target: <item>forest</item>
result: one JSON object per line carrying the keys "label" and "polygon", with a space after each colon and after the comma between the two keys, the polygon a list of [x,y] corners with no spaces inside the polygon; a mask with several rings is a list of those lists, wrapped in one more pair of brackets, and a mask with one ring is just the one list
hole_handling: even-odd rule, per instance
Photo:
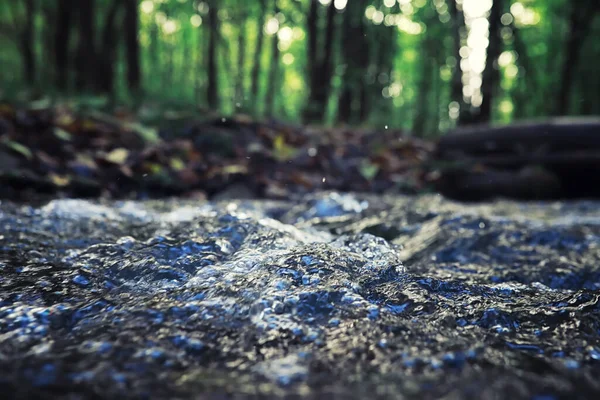
{"label": "forest", "polygon": [[332,126],[339,125],[387,127],[410,131],[427,138],[465,123],[508,123],[512,121],[559,115],[600,115],[600,76],[597,65],[600,60],[600,2],[593,0],[140,0],[0,0],[0,98],[5,100],[50,101],[78,98],[101,106],[116,105],[169,107],[214,112],[221,115],[246,114],[259,118]]}

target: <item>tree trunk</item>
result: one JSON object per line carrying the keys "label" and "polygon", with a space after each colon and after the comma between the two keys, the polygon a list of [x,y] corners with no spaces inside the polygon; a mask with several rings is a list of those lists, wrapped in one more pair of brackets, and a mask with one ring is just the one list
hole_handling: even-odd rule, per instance
{"label": "tree trunk", "polygon": [[199,105],[202,101],[203,86],[204,82],[203,83],[202,75],[197,71],[203,71],[205,67],[204,62],[205,58],[203,56],[204,47],[203,42],[204,36],[201,29],[198,30],[198,36],[196,40],[195,49],[195,61],[194,84],[195,100]]}
{"label": "tree trunk", "polygon": [[78,44],[76,54],[76,89],[80,91],[90,90],[95,80],[96,54],[94,40],[94,12],[95,0],[77,0],[78,22],[77,21],[78,30]]}
{"label": "tree trunk", "polygon": [[[266,115],[271,118],[275,112],[275,104],[276,92],[279,70],[279,60],[280,56],[278,35],[274,34],[272,38],[272,44],[271,57],[272,59],[269,74],[267,92],[265,101],[266,105]],[[274,0],[274,14],[279,13],[278,0]]]}
{"label": "tree trunk", "polygon": [[24,77],[28,85],[35,86],[36,82],[36,68],[34,48],[35,25],[34,23],[36,8],[36,2],[33,0],[25,0],[26,19],[21,37],[21,45],[23,57]]}
{"label": "tree trunk", "polygon": [[[341,35],[342,63],[346,65],[346,69],[342,78],[343,85],[338,104],[338,122],[343,123],[357,122],[365,120],[368,113],[367,97],[364,75],[369,63],[368,48],[365,37],[364,10],[366,4],[364,0],[355,0],[348,3],[344,13],[344,17],[342,27],[343,32]],[[355,107],[356,104],[360,104],[358,111],[358,118],[356,118]]]}
{"label": "tree trunk", "polygon": [[117,28],[116,23],[121,3],[121,0],[113,0],[107,14],[102,32],[102,44],[101,42],[102,55],[99,59],[98,84],[98,89],[104,93],[112,93],[114,86],[114,68],[116,61],[117,33]]}
{"label": "tree trunk", "polygon": [[57,11],[57,18],[55,36],[55,53],[56,75],[56,83],[59,90],[66,91],[69,85],[68,79],[69,65],[69,43],[70,39],[73,13],[72,13],[74,4],[73,0],[58,0]]}
{"label": "tree trunk", "polygon": [[209,107],[214,110],[219,109],[218,86],[217,53],[216,55],[218,37],[219,35],[219,27],[217,1],[214,0],[209,2],[208,23],[208,32],[209,36],[207,62],[208,75],[207,96],[207,102]]}
{"label": "tree trunk", "polygon": [[510,26],[512,30],[513,38],[513,48],[517,55],[517,63],[521,69],[518,77],[516,89],[511,94],[514,107],[513,118],[517,120],[525,118],[533,115],[531,102],[529,100],[529,93],[537,93],[539,85],[538,70],[533,67],[530,58],[526,44],[521,36],[521,33],[515,25],[513,20]]}
{"label": "tree trunk", "polygon": [[397,54],[398,47],[397,43],[398,33],[396,26],[388,26],[382,24],[377,26],[373,26],[369,29],[371,36],[371,59],[375,62],[371,62],[372,65],[365,68],[372,68],[374,82],[368,84],[369,93],[368,100],[369,106],[367,110],[368,114],[372,110],[376,111],[378,117],[388,118],[393,111],[393,106],[392,99],[383,97],[384,89],[391,85],[395,58]]}
{"label": "tree trunk", "polygon": [[565,46],[565,50],[566,56],[563,62],[561,77],[562,77],[555,112],[558,115],[563,115],[568,113],[571,97],[574,75],[578,65],[582,48],[586,38],[591,28],[596,13],[600,11],[600,3],[596,0],[582,0],[570,5],[569,26],[569,31]]}
{"label": "tree trunk", "polygon": [[55,42],[54,33],[54,27],[48,21],[56,21],[56,4],[49,4],[45,1],[41,7],[41,11],[44,21],[41,31],[41,41],[42,45],[38,59],[45,61],[45,67],[40,69],[38,73],[38,80],[44,89],[54,86],[55,82],[53,82],[55,64],[48,65],[48,60],[54,60],[55,56],[55,50],[54,46]]}
{"label": "tree trunk", "polygon": [[312,0],[308,20],[308,32],[309,36],[308,57],[310,88],[310,94],[307,106],[305,112],[305,119],[308,121],[315,121],[322,122],[325,118],[330,91],[332,74],[333,70],[332,64],[336,9],[333,0],[328,7],[325,35],[321,57],[317,55],[318,31],[318,11],[318,0]]}
{"label": "tree trunk", "polygon": [[430,118],[429,111],[429,97],[432,87],[432,68],[436,63],[435,58],[431,56],[431,38],[425,38],[424,55],[422,59],[423,63],[421,70],[421,74],[420,81],[418,86],[417,101],[414,120],[412,129],[414,134],[421,137],[428,133],[427,124]]}
{"label": "tree trunk", "polygon": [[125,0],[124,32],[125,40],[127,67],[127,81],[130,92],[136,93],[139,92],[141,79],[140,62],[140,53],[138,37],[139,24],[138,7],[138,0]]}
{"label": "tree trunk", "polygon": [[460,115],[464,115],[464,109],[467,107],[464,101],[463,90],[461,60],[460,50],[462,46],[462,33],[465,28],[464,14],[461,9],[460,11],[455,0],[448,0],[449,10],[451,16],[453,43],[453,56],[456,60],[456,64],[453,69],[451,78],[450,101],[455,102],[459,105],[459,116],[457,123],[459,126],[463,122],[460,118]]}
{"label": "tree trunk", "polygon": [[159,29],[158,24],[154,23],[149,26],[149,36],[150,40],[148,52],[149,62],[152,67],[153,79],[147,81],[147,88],[151,91],[158,91],[162,90],[165,84],[163,77],[164,66],[161,59],[162,49],[159,36]]}
{"label": "tree trunk", "polygon": [[263,47],[266,10],[266,0],[260,0],[260,6],[261,14],[259,20],[258,33],[256,46],[256,50],[254,54],[254,57],[251,80],[251,100],[254,105],[254,112],[257,113],[258,107],[258,95],[260,75],[261,59]]}
{"label": "tree trunk", "polygon": [[318,14],[319,0],[310,0],[310,4],[309,13],[307,19],[307,59],[309,82],[310,87],[312,90],[313,82],[316,79],[314,75],[316,70],[316,66],[318,63]]}
{"label": "tree trunk", "polygon": [[504,11],[504,0],[494,0],[491,9],[489,19],[489,44],[487,50],[487,54],[486,63],[482,78],[482,88],[481,88],[483,99],[479,112],[476,119],[478,123],[489,123],[492,118],[492,108],[494,103],[495,97],[500,81],[500,73],[498,65],[498,59],[502,50],[501,23],[501,17]]}
{"label": "tree trunk", "polygon": [[245,101],[244,80],[245,76],[244,71],[246,43],[246,21],[247,15],[243,12],[240,18],[238,37],[237,72],[235,87],[234,109],[243,108]]}

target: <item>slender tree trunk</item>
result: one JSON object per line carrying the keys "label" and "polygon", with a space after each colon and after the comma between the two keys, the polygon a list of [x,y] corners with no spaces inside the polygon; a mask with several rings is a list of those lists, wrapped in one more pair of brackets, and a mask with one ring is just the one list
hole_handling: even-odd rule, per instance
{"label": "slender tree trunk", "polygon": [[430,43],[431,39],[425,38],[425,45],[424,54],[422,61],[423,63],[418,89],[416,105],[415,116],[412,129],[415,135],[423,137],[427,131],[427,124],[430,118],[429,111],[429,97],[432,87],[432,67],[435,63],[435,59],[431,55],[430,49],[431,45]]}
{"label": "slender tree trunk", "polygon": [[205,69],[204,62],[205,58],[202,56],[204,48],[203,43],[203,36],[202,31],[203,30],[199,29],[196,41],[195,50],[195,61],[194,65],[196,66],[194,83],[195,95],[196,103],[202,103],[202,92],[203,82],[201,77],[202,75],[197,71],[202,71]]}
{"label": "slender tree trunk", "polygon": [[127,69],[127,81],[129,90],[135,94],[139,93],[141,81],[140,56],[140,53],[138,37],[139,23],[138,8],[138,0],[125,0],[124,3],[125,7],[124,26],[124,35],[126,51]]}
{"label": "slender tree trunk", "polygon": [[370,114],[371,108],[370,98],[368,89],[363,77],[363,81],[360,86],[359,92],[360,94],[359,99],[360,103],[359,114],[359,123],[365,123],[368,119]]}
{"label": "slender tree trunk", "polygon": [[36,86],[36,68],[34,48],[35,25],[34,23],[36,8],[36,0],[25,0],[25,9],[26,11],[25,22],[21,37],[21,44],[23,57],[24,75],[27,85]]}
{"label": "slender tree trunk", "polygon": [[117,33],[117,17],[120,10],[121,0],[113,0],[108,11],[104,24],[102,32],[102,41],[101,45],[102,53],[98,60],[99,64],[98,79],[98,89],[104,93],[112,93],[114,86],[114,68],[116,61]]}
{"label": "slender tree trunk", "polygon": [[[369,60],[368,45],[365,37],[364,10],[367,3],[363,0],[354,0],[348,2],[347,6],[344,12],[341,37],[342,63],[346,65],[345,71],[342,80],[342,88],[338,104],[338,122],[343,123],[357,122],[365,120],[368,114],[367,95],[365,84],[364,74],[368,66]],[[360,105],[359,112],[355,114],[355,105]]]}
{"label": "slender tree trunk", "polygon": [[153,71],[153,79],[147,81],[147,86],[151,91],[156,90],[162,90],[165,84],[163,77],[164,66],[161,62],[160,56],[162,49],[159,36],[159,28],[156,23],[152,23],[149,29],[150,42],[149,47],[149,61]]}
{"label": "slender tree trunk", "polygon": [[565,58],[562,66],[561,81],[556,106],[555,113],[559,115],[568,113],[574,79],[574,74],[577,69],[579,62],[582,48],[585,40],[590,30],[595,16],[600,10],[600,3],[596,0],[582,0],[576,1],[569,5],[570,9],[569,22],[569,32],[565,46]]}
{"label": "slender tree trunk", "polygon": [[[318,50],[318,38],[319,34],[318,23],[318,16],[319,0],[310,0],[309,12],[307,18],[307,57],[309,92],[308,102],[306,106],[304,119],[308,122],[318,120],[319,108],[317,101],[319,86],[319,72],[321,65]],[[334,5],[332,0],[331,5]]]}
{"label": "slender tree trunk", "polygon": [[[273,34],[271,41],[272,46],[271,55],[272,59],[269,74],[268,85],[265,103],[266,103],[266,113],[268,117],[273,117],[275,110],[275,106],[276,90],[279,71],[279,61],[280,55],[278,34]],[[278,0],[274,0],[274,14],[279,13]]]}
{"label": "slender tree trunk", "polygon": [[328,7],[327,12],[325,31],[325,36],[323,44],[323,51],[320,58],[317,53],[316,44],[318,42],[317,17],[316,9],[318,6],[318,0],[313,0],[311,4],[308,21],[309,39],[309,47],[308,52],[310,72],[309,74],[310,82],[310,94],[308,102],[305,112],[305,120],[310,121],[322,122],[326,114],[330,91],[333,68],[332,64],[333,54],[333,48],[335,29],[335,19],[336,11],[333,0]]}
{"label": "slender tree trunk", "polygon": [[315,74],[318,63],[318,14],[319,0],[310,0],[310,6],[307,21],[307,61],[310,90],[313,86],[313,83],[316,79]]}
{"label": "slender tree trunk", "polygon": [[360,103],[359,122],[363,123],[367,121],[371,111],[371,107],[370,94],[368,86],[368,82],[365,73],[369,69],[372,55],[370,49],[371,27],[364,23],[362,12],[359,27],[359,36],[361,39],[358,45],[358,55],[359,59],[357,72],[359,74],[357,81],[360,95],[359,100]]}
{"label": "slender tree trunk", "polygon": [[343,123],[347,123],[350,121],[352,113],[352,105],[353,95],[352,91],[349,86],[344,86],[339,97],[338,104],[338,112],[337,116],[338,122]]}
{"label": "slender tree trunk", "polygon": [[207,97],[208,106],[215,111],[219,108],[218,85],[217,54],[217,45],[219,33],[219,25],[218,16],[217,1],[213,0],[209,2],[208,21],[208,32],[209,36],[207,62],[208,62],[208,74]]}
{"label": "slender tree trunk", "polygon": [[392,111],[390,107],[394,106],[389,98],[385,98],[382,94],[385,88],[391,84],[395,56],[397,55],[397,27],[381,24],[370,29],[372,35],[375,35],[371,39],[372,45],[370,46],[372,50],[371,57],[375,62],[370,64],[374,64],[374,83],[368,85],[369,98],[368,98],[369,110],[376,110],[379,116],[388,117]]}
{"label": "slender tree trunk", "polygon": [[513,22],[510,26],[512,30],[513,38],[513,47],[518,56],[517,62],[521,69],[518,77],[517,86],[515,90],[512,94],[514,108],[513,119],[521,119],[532,115],[531,111],[531,102],[528,101],[528,93],[536,93],[538,85],[538,72],[531,64],[526,45],[523,40],[520,32]]}
{"label": "slender tree trunk", "polygon": [[166,63],[165,84],[166,82],[165,92],[171,94],[174,92],[175,84],[174,80],[175,70],[175,61],[174,57],[175,49],[174,51],[175,45],[172,43],[166,43],[166,48],[163,54],[167,55],[166,56]]}
{"label": "slender tree trunk", "polygon": [[78,22],[78,42],[76,54],[76,87],[78,91],[91,90],[94,82],[96,62],[95,42],[94,33],[94,14],[95,0],[77,0]]}
{"label": "slender tree trunk", "polygon": [[57,18],[55,36],[55,53],[56,75],[56,83],[59,90],[66,91],[69,85],[68,79],[69,65],[69,45],[71,33],[73,8],[74,4],[73,0],[58,0],[57,7]]}
{"label": "slender tree trunk", "polygon": [[261,13],[259,20],[256,48],[254,55],[253,65],[251,79],[251,100],[254,104],[254,112],[257,113],[259,101],[258,100],[258,95],[260,75],[261,65],[261,60],[264,38],[264,30],[266,15],[266,0],[259,0]]}
{"label": "slender tree trunk", "polygon": [[359,21],[353,8],[357,6],[350,1],[343,13],[341,40],[341,62],[346,65],[342,79],[342,87],[338,101],[337,114],[337,119],[339,123],[346,124],[351,121],[354,96],[356,92],[356,88],[354,83],[355,79],[354,64],[357,61],[353,59],[355,53],[354,48],[357,44],[352,42],[351,37],[357,33],[357,25]]}
{"label": "slender tree trunk", "polygon": [[44,2],[41,10],[44,22],[43,27],[40,31],[38,40],[42,42],[42,47],[38,59],[45,61],[45,67],[40,69],[38,78],[41,82],[44,89],[51,87],[56,82],[53,82],[53,75],[55,71],[55,64],[48,65],[49,60],[54,60],[55,51],[54,46],[54,28],[51,21],[56,21],[55,4],[49,4]]}
{"label": "slender tree trunk", "polygon": [[245,75],[244,72],[246,45],[246,24],[247,14],[242,13],[239,27],[238,38],[237,69],[237,73],[235,86],[234,109],[243,108],[245,101],[244,79]]}
{"label": "slender tree trunk", "polygon": [[439,132],[440,126],[440,114],[441,94],[441,90],[440,65],[439,60],[436,60],[433,66],[431,73],[430,78],[432,82],[431,96],[429,98],[429,103],[431,109],[429,113],[430,117],[430,121],[429,130],[425,133],[429,133],[434,136]]}
{"label": "slender tree trunk", "polygon": [[501,17],[504,10],[504,0],[494,0],[491,9],[489,19],[489,44],[487,50],[487,54],[486,63],[482,78],[482,91],[483,99],[476,121],[480,123],[489,123],[492,118],[492,108],[495,100],[495,96],[500,82],[500,73],[498,65],[498,59],[502,50],[501,23]]}
{"label": "slender tree trunk", "polygon": [[456,0],[448,0],[449,10],[451,16],[453,43],[453,57],[457,60],[452,72],[450,94],[450,101],[458,103],[459,109],[459,117],[457,121],[458,126],[465,122],[461,120],[460,115],[464,115],[466,105],[464,101],[463,90],[461,62],[462,58],[460,54],[460,50],[462,46],[462,38],[465,27],[464,15],[462,10],[459,10],[457,5]]}

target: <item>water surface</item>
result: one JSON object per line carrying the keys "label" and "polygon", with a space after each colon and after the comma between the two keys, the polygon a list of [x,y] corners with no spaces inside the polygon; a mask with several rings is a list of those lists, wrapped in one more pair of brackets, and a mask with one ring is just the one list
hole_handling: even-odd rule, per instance
{"label": "water surface", "polygon": [[531,399],[596,398],[600,393],[600,220],[600,202],[524,203],[503,201],[474,206],[453,203],[436,196],[408,197],[322,193],[292,202],[248,201],[209,203],[187,201],[107,202],[56,200],[40,207],[0,203],[0,383],[5,392],[18,396],[131,398],[229,398],[298,396],[352,398],[523,398]]}

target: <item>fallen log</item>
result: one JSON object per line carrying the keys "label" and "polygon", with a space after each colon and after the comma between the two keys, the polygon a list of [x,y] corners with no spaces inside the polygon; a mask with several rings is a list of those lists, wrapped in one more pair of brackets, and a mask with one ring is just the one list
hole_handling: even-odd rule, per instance
{"label": "fallen log", "polygon": [[589,197],[600,197],[600,118],[559,118],[541,122],[527,122],[503,127],[476,126],[460,129],[450,133],[439,140],[428,168],[437,170],[436,177],[430,181],[441,194],[460,200],[482,200],[497,197],[506,197],[522,199],[563,199]]}
{"label": "fallen log", "polygon": [[455,157],[461,154],[482,155],[509,153],[517,155],[549,154],[549,153],[596,149],[600,151],[600,117],[570,118],[561,117],[542,121],[528,121],[505,126],[491,127],[487,125],[475,125],[458,129],[449,133],[440,139],[437,146],[435,157],[444,159]]}

